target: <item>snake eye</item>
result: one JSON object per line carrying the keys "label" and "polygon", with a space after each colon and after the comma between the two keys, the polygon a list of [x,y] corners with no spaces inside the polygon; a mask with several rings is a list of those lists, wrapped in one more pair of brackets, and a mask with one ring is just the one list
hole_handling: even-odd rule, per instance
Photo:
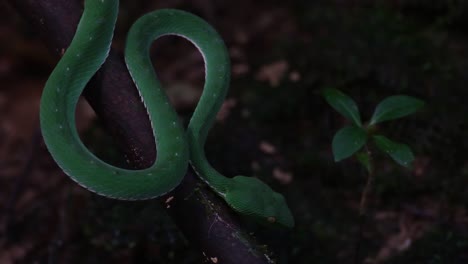
{"label": "snake eye", "polygon": [[267,221],[270,223],[275,223],[276,222],[276,218],[272,216],[271,216],[267,218]]}

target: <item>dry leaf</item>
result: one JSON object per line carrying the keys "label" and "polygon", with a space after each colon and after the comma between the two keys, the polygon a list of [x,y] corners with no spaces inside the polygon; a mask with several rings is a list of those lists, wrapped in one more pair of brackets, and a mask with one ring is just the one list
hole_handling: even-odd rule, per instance
{"label": "dry leaf", "polygon": [[285,74],[289,67],[288,63],[286,61],[282,60],[283,61],[278,61],[264,66],[260,69],[256,76],[257,80],[262,81],[267,81],[269,82],[271,86],[275,87],[279,85]]}
{"label": "dry leaf", "polygon": [[276,153],[276,149],[275,146],[268,142],[264,141],[262,141],[261,143],[260,141],[259,147],[261,151],[267,154],[274,154]]}
{"label": "dry leaf", "polygon": [[293,176],[292,173],[288,172],[285,171],[279,168],[275,168],[273,171],[273,177],[278,180],[281,184],[289,184],[292,180]]}
{"label": "dry leaf", "polygon": [[423,236],[427,232],[429,225],[423,221],[419,221],[404,214],[399,217],[399,225],[400,229],[399,232],[392,235],[388,238],[377,254],[374,260],[369,259],[370,262],[375,263],[382,263],[384,262],[393,256],[409,249],[413,242]]}
{"label": "dry leaf", "polygon": [[216,117],[216,120],[221,122],[225,120],[229,115],[231,110],[237,103],[236,99],[230,98],[226,100],[225,100],[222,105],[221,108]]}

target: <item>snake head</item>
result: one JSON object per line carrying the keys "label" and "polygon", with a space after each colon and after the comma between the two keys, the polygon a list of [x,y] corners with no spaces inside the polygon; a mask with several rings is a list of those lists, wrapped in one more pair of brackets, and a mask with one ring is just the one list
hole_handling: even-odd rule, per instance
{"label": "snake head", "polygon": [[237,176],[232,178],[232,185],[228,189],[224,198],[228,205],[240,214],[245,215],[252,218],[258,222],[270,226],[275,226],[291,228],[294,226],[294,219],[283,196],[280,194],[274,191],[267,185],[258,179],[257,178],[242,176]]}

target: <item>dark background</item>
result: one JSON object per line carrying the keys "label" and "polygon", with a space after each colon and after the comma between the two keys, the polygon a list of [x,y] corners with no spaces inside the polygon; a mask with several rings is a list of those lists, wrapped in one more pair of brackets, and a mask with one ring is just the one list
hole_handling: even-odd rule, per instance
{"label": "dark background", "polygon": [[[331,141],[335,132],[347,122],[327,105],[319,92],[326,87],[336,87],[356,99],[365,120],[369,118],[376,104],[388,95],[405,94],[423,99],[427,104],[422,111],[405,119],[389,122],[379,127],[380,132],[396,140],[409,144],[417,157],[412,170],[401,168],[384,156],[377,155],[376,181],[362,240],[363,263],[468,263],[468,170],[467,153],[468,107],[467,70],[468,58],[468,5],[463,1],[358,1],[131,1],[121,2],[114,49],[121,50],[126,32],[133,21],[145,12],[164,7],[180,8],[197,14],[212,24],[224,38],[230,52],[232,64],[232,79],[230,93],[207,142],[207,155],[214,165],[226,175],[244,174],[257,176],[285,195],[296,219],[296,227],[287,235],[265,231],[259,232],[259,239],[269,244],[279,263],[350,263],[356,247],[359,199],[366,180],[365,171],[352,159],[334,164],[331,149]],[[0,0],[0,220],[0,263],[203,263],[206,259],[189,244],[160,205],[152,202],[118,202],[96,196],[81,188],[62,174],[48,154],[38,134],[38,107],[41,91],[47,78],[57,61],[34,31],[10,6]],[[168,37],[156,42],[153,51],[155,67],[181,117],[188,118],[201,92],[204,77],[202,57],[192,45],[180,39]],[[79,129],[85,143],[102,158],[118,163],[123,160],[90,108],[84,102],[77,111]],[[257,229],[247,224],[246,229]]]}

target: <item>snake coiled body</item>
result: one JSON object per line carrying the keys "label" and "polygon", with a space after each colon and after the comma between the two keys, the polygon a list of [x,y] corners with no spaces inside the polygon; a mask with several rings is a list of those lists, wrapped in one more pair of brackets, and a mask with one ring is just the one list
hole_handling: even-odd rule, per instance
{"label": "snake coiled body", "polygon": [[[232,208],[239,213],[266,224],[290,227],[294,225],[293,218],[282,195],[275,192],[268,186],[256,178],[241,176],[227,178],[214,169],[206,159],[204,147],[209,130],[212,126],[227,92],[230,79],[229,56],[223,41],[219,35],[210,25],[200,18],[184,11],[168,9],[158,10],[145,15],[136,21],[128,33],[125,51],[125,62],[148,112],[156,142],[158,153],[155,163],[149,168],[141,170],[127,170],[113,166],[99,159],[84,146],[80,139],[75,126],[75,110],[79,97],[87,83],[103,64],[109,52],[118,12],[118,0],[86,0],[84,11],[73,40],[47,81],[41,100],[40,113],[41,127],[45,143],[54,159],[64,172],[80,185],[98,194],[115,199],[130,200],[151,199],[165,194],[175,188],[181,181],[190,165],[194,168],[200,178]],[[154,71],[148,52],[153,41],[165,35],[175,35],[185,38],[196,46],[202,55],[205,63],[205,83],[203,93],[190,121],[186,132],[178,119],[176,112],[170,104]]]}

